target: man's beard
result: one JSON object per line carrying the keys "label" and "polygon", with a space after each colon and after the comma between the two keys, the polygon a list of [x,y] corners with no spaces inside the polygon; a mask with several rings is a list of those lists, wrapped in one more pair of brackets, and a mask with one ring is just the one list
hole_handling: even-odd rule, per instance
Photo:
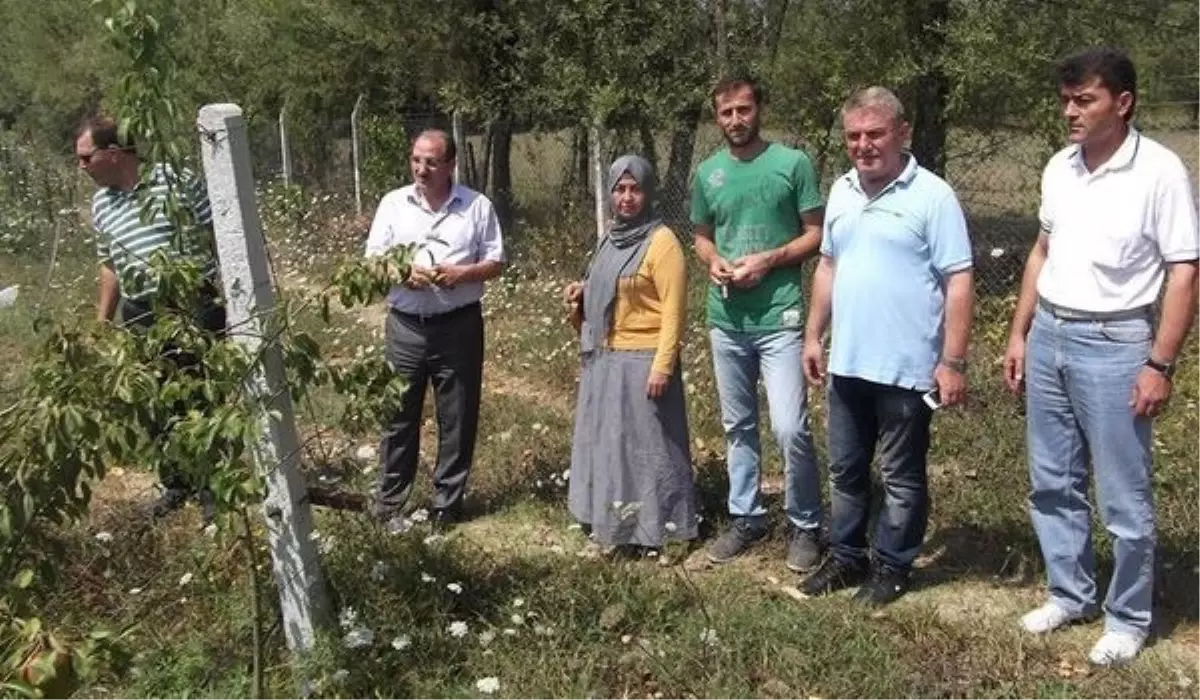
{"label": "man's beard", "polygon": [[727,131],[723,132],[724,138],[730,146],[741,146],[752,142],[759,136],[759,127],[757,123],[747,125],[736,138]]}

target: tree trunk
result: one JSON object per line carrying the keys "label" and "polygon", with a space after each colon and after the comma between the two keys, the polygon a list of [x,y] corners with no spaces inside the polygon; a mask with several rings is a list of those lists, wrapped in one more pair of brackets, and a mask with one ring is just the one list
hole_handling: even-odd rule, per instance
{"label": "tree trunk", "polygon": [[502,229],[509,230],[513,217],[513,208],[511,166],[512,118],[506,113],[492,122],[492,143],[491,174],[492,200]]}
{"label": "tree trunk", "polygon": [[701,103],[696,102],[677,113],[671,137],[671,151],[666,176],[662,181],[660,200],[663,216],[666,222],[682,234],[690,229],[687,207],[689,199],[689,178],[695,145],[695,140],[701,113]]}
{"label": "tree trunk", "polygon": [[642,156],[651,163],[656,174],[659,172],[659,165],[657,155],[657,151],[654,134],[647,119],[644,117],[639,120],[639,132],[641,143]]}
{"label": "tree trunk", "polygon": [[944,28],[949,18],[949,0],[928,0],[912,4],[908,19],[915,55],[930,57],[927,70],[913,81],[910,88],[912,112],[912,153],[923,167],[943,177],[945,173],[947,129],[946,114],[949,92],[949,82],[939,62],[944,58],[945,42]]}

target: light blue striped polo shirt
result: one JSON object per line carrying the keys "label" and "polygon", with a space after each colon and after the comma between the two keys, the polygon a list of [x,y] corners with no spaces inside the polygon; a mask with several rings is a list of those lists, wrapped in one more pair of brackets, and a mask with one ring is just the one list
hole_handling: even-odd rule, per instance
{"label": "light blue striped polo shirt", "polygon": [[[186,169],[176,183],[181,205],[190,208],[195,218],[195,225],[175,239],[174,228],[162,210],[167,196],[170,171],[166,165],[159,165],[131,191],[109,187],[101,188],[93,195],[92,206],[93,225],[97,233],[97,252],[100,262],[111,265],[117,274],[123,298],[144,301],[157,291],[157,280],[150,267],[150,255],[160,249],[174,250],[177,256],[192,257],[209,278],[216,279],[217,265],[212,237],[212,212],[204,183]],[[151,207],[148,220],[142,221],[143,191]]]}
{"label": "light blue striped polo shirt", "polygon": [[873,198],[865,196],[854,169],[837,180],[832,187],[826,207],[821,253],[835,262],[833,287],[829,373],[921,391],[934,388],[933,376],[942,348],[946,276],[973,266],[972,250],[964,214],[950,185],[920,165],[908,154],[905,170]]}

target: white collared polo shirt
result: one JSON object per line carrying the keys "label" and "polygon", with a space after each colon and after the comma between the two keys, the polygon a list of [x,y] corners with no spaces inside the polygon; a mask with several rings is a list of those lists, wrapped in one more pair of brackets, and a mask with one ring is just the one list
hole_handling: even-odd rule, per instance
{"label": "white collared polo shirt", "polygon": [[[366,245],[366,256],[380,255],[397,245],[416,244],[420,247],[415,263],[428,268],[438,264],[472,264],[484,261],[505,262],[505,257],[500,227],[492,204],[486,196],[469,188],[455,184],[446,202],[438,210],[432,210],[412,184],[390,192],[382,198],[377,208]],[[480,300],[484,290],[484,282],[466,282],[451,288],[432,287],[416,290],[398,286],[391,290],[388,297],[389,305],[404,313],[427,315],[444,313]]]}
{"label": "white collared polo shirt", "polygon": [[1055,154],[1044,169],[1039,217],[1042,230],[1049,235],[1048,255],[1037,282],[1038,295],[1054,304],[1088,312],[1117,312],[1154,304],[1164,282],[1166,263],[1196,260],[1200,251],[1196,202],[1188,174],[1179,156],[1131,127],[1125,141],[1108,161],[1092,172],[1087,169],[1080,146],[1074,145]]}

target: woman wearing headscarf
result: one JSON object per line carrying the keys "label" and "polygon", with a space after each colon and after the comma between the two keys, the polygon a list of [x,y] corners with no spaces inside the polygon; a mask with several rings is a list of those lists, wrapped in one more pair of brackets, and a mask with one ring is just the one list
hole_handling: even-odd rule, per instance
{"label": "woman wearing headscarf", "polygon": [[564,294],[571,320],[579,332],[582,359],[569,484],[569,510],[578,521],[590,527],[593,539],[604,547],[629,545],[655,551],[666,538],[695,539],[697,532],[695,495],[679,351],[685,324],[686,266],[683,250],[675,234],[654,212],[656,182],[651,163],[635,154],[618,157],[609,170],[612,219],[589,264],[585,280],[570,284]]}

